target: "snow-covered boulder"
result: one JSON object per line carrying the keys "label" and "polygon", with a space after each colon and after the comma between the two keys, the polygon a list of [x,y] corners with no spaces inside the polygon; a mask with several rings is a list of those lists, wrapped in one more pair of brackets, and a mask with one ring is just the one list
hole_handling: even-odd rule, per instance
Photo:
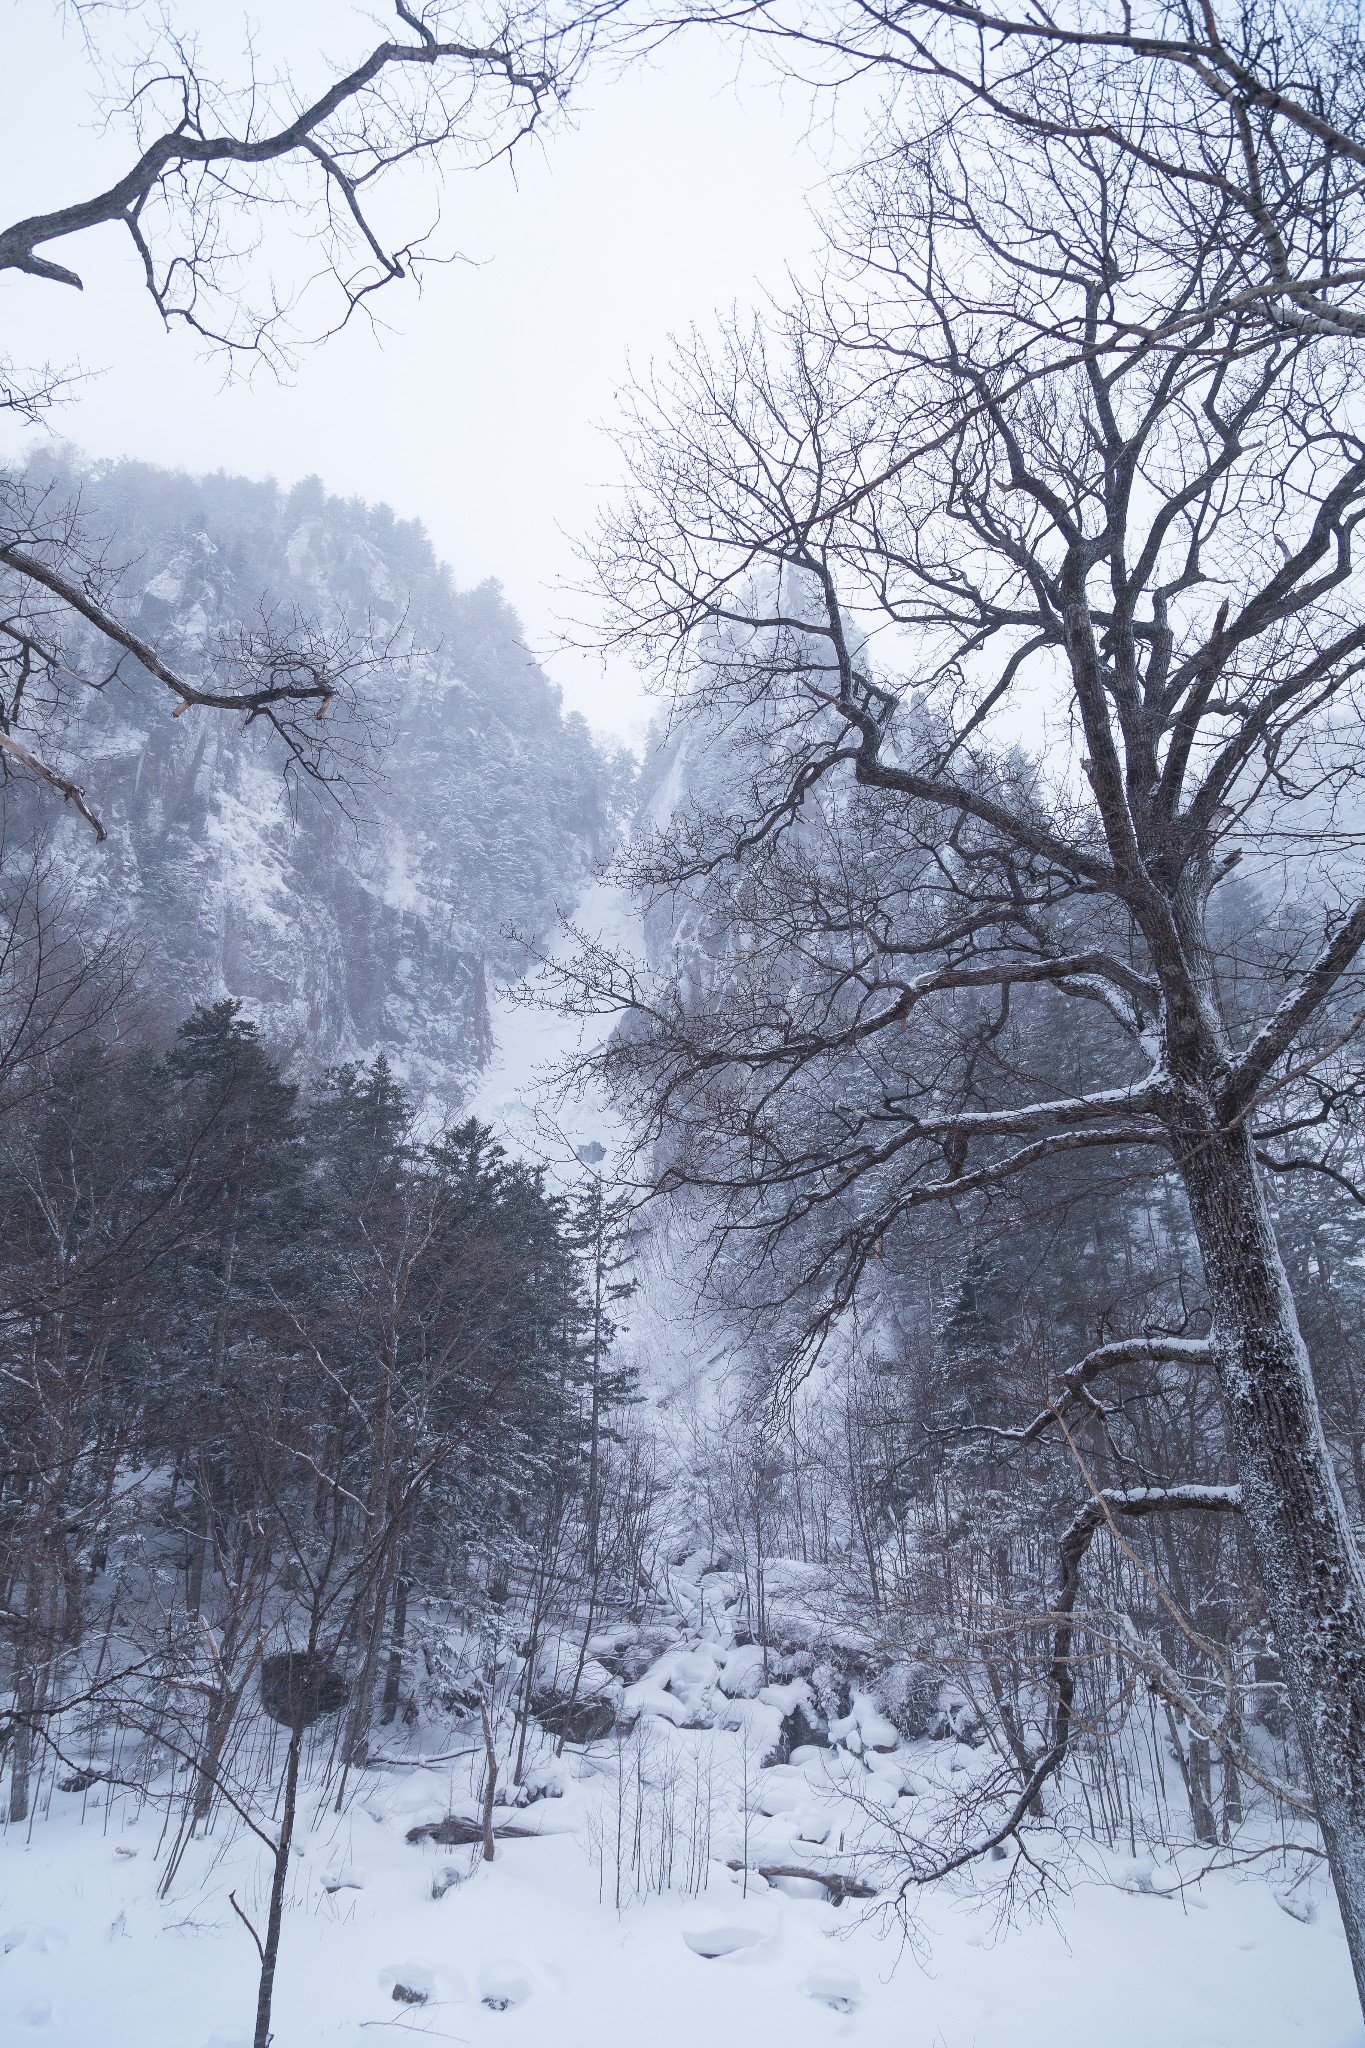
{"label": "snow-covered boulder", "polygon": [[720,1926],[703,1930],[685,1931],[683,1938],[688,1947],[697,1955],[706,1959],[714,1959],[737,1953],[757,1945],[763,1939],[755,1929],[738,1926]]}
{"label": "snow-covered boulder", "polygon": [[979,1714],[971,1701],[954,1687],[944,1686],[940,1693],[937,1712],[930,1733],[941,1738],[950,1736],[972,1747],[978,1747],[986,1737]]}
{"label": "snow-covered boulder", "polygon": [[766,1658],[764,1649],[760,1644],[750,1643],[731,1648],[726,1654],[721,1665],[717,1681],[722,1692],[731,1699],[753,1699],[758,1697],[766,1681]]}
{"label": "snow-covered boulder", "polygon": [[642,1624],[623,1621],[591,1637],[588,1645],[590,1655],[627,1687],[640,1680],[658,1659],[677,1646],[677,1630],[661,1623]]}
{"label": "snow-covered boulder", "polygon": [[708,1728],[715,1725],[719,1697],[717,1685],[718,1667],[723,1654],[715,1645],[702,1643],[689,1650],[673,1650],[655,1662],[641,1680],[626,1689],[621,1716],[626,1723],[651,1714],[681,1728]]}
{"label": "snow-covered boulder", "polygon": [[941,1718],[942,1682],[933,1671],[908,1659],[899,1659],[876,1675],[870,1691],[876,1706],[905,1737],[912,1740],[923,1739],[933,1733]]}
{"label": "snow-covered boulder", "polygon": [[581,1643],[559,1636],[549,1636],[541,1641],[533,1658],[531,1703],[533,1713],[548,1733],[574,1744],[582,1744],[605,1738],[616,1725],[624,1690],[619,1680]]}
{"label": "snow-covered boulder", "polygon": [[817,1705],[810,1683],[798,1678],[785,1686],[766,1688],[760,1696],[765,1702],[779,1707],[783,1716],[778,1741],[777,1761],[788,1762],[798,1749],[825,1749],[829,1744],[829,1724]]}
{"label": "snow-covered boulder", "polygon": [[812,1968],[807,1977],[805,1987],[808,1996],[842,2014],[853,2013],[860,1995],[861,1987],[859,1978],[851,1971],[826,1966]]}
{"label": "snow-covered boulder", "polygon": [[870,1696],[860,1693],[854,1695],[849,1714],[830,1725],[829,1738],[855,1755],[892,1752],[900,1745],[900,1731],[878,1708]]}

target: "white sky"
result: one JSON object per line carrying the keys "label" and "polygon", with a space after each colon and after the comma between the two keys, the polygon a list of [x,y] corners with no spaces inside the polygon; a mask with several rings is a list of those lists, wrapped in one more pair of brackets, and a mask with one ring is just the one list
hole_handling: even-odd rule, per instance
{"label": "white sky", "polygon": [[[4,353],[17,363],[76,360],[101,374],[55,418],[55,429],[96,457],[126,455],[195,471],[224,469],[289,484],[313,472],[334,492],[388,502],[399,516],[420,518],[463,586],[497,576],[566,697],[601,730],[639,741],[647,710],[632,671],[554,648],[556,620],[569,607],[560,585],[574,581],[573,537],[586,529],[617,462],[604,428],[629,361],[642,371],[676,333],[808,266],[816,243],[807,206],[824,168],[801,98],[736,69],[735,53],[697,39],[623,75],[589,77],[572,128],[520,159],[515,180],[503,167],[458,178],[444,204],[465,253],[478,261],[428,272],[421,296],[400,285],[382,295],[383,338],[359,324],[301,359],[287,387],[267,375],[231,386],[186,333],[166,334],[140,285],[132,246],[112,227],[53,250],[84,275],[85,292],[19,277],[0,284]],[[71,201],[116,176],[131,158],[126,128],[97,135],[82,44],[47,0],[0,0],[0,49],[8,84],[0,163],[4,220]],[[254,29],[266,68],[284,34],[302,88],[372,45],[375,19],[335,0],[277,0]],[[207,18],[222,60],[244,47],[247,17],[231,5],[195,6],[171,9]]]}

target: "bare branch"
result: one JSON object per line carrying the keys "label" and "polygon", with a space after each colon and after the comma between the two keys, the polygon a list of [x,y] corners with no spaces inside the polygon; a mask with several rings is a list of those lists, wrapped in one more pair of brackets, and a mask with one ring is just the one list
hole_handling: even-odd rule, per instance
{"label": "bare branch", "polygon": [[1223,1090],[1223,1112],[1230,1120],[1246,1114],[1258,1089],[1355,960],[1365,939],[1365,902],[1360,903],[1340,925],[1309,970],[1288,993],[1234,1065]]}

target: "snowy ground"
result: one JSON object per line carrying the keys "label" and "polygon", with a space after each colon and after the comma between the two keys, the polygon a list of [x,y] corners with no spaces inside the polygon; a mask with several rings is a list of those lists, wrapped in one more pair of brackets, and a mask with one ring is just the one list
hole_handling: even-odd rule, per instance
{"label": "snowy ground", "polygon": [[[991,1907],[942,1891],[924,1902],[915,1952],[864,1907],[790,1895],[725,1867],[743,1827],[750,1861],[821,1863],[829,1854],[810,1839],[853,1816],[844,1794],[849,1772],[888,1781],[955,1765],[953,1743],[911,1746],[890,1756],[801,1751],[795,1764],[750,1771],[741,1730],[674,1728],[721,1652],[693,1646],[662,1660],[636,1693],[652,1754],[704,1773],[717,1802],[702,1890],[613,1903],[620,1751],[611,1741],[560,1769],[561,1795],[505,1817],[538,1829],[537,1838],[502,1842],[492,1867],[471,1851],[406,1841],[410,1827],[472,1806],[467,1764],[367,1773],[345,1813],[311,1812],[294,1867],[274,2013],[278,2048],[352,2048],[402,2037],[529,2048],[695,2048],[708,2043],[814,2048],[840,2041],[876,2048],[1214,2048],[1360,2048],[1363,2035],[1336,1913],[1320,1891],[1279,1904],[1273,1882],[1219,1874],[1178,1898],[1079,1882],[1054,1915],[998,1937]],[[32,1828],[0,1834],[0,2041],[44,2048],[246,2048],[255,1999],[255,1956],[228,1893],[260,1923],[266,1871],[260,1845],[244,1833],[195,1845],[166,1901],[157,1897],[162,1814],[102,1788],[54,1794]],[[1169,1883],[1174,1872],[1115,1861],[1112,1872],[1132,1885]],[[420,2006],[394,1999],[395,1983],[426,1996]],[[740,1718],[773,1713],[761,1700],[740,1703]]]}
{"label": "snowy ground", "polygon": [[[941,1898],[926,1909],[922,1962],[841,1909],[776,1894],[740,1896],[738,1878],[721,1873],[699,1899],[654,1898],[622,1911],[598,1902],[598,1872],[572,1832],[501,1845],[498,1858],[434,1900],[431,1876],[451,1855],[404,1842],[408,1814],[394,1815],[381,1795],[308,1835],[299,1858],[277,1989],[275,2038],[286,2048],[418,2038],[579,2048],[621,2042],[692,2048],[701,2043],[863,2043],[872,2048],[1136,2048],[1357,2048],[1362,2038],[1340,1932],[1329,1909],[1306,1925],[1280,1909],[1265,1884],[1216,1878],[1185,1904],[1097,1888],[1078,1893],[1055,1926],[1039,1924],[994,1941],[989,1915]],[[189,1873],[166,1903],[155,1898],[156,1827],[89,1810],[41,1822],[29,1843],[11,1838],[0,1851],[0,2039],[99,2048],[236,2048],[249,2040],[255,1958],[226,1893],[253,1900],[255,1856],[242,1843],[215,1868]],[[752,1933],[753,1943],[712,1961],[694,1954],[685,1937],[724,1928]],[[425,2007],[396,2004],[394,1980],[430,1991]]]}

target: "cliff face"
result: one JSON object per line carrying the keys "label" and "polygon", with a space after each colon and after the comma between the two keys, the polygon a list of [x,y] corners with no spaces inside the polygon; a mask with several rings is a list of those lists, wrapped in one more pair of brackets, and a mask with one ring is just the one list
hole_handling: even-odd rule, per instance
{"label": "cliff face", "polygon": [[[494,585],[458,592],[420,527],[379,508],[328,498],[314,480],[289,492],[220,475],[200,480],[125,464],[62,475],[62,488],[78,483],[87,527],[121,564],[116,601],[123,618],[187,674],[219,632],[259,619],[262,606],[370,631],[398,652],[363,692],[378,744],[365,745],[359,721],[338,713],[337,757],[358,762],[346,785],[330,795],[284,775],[280,743],[224,714],[194,710],[173,719],[168,693],[130,664],[101,689],[77,691],[48,747],[78,772],[110,836],[98,849],[79,821],[11,783],[21,814],[56,835],[56,853],[97,922],[129,928],[143,947],[153,998],[178,1017],[197,999],[232,993],[304,1070],[384,1050],[418,1091],[454,1095],[488,1054],[487,982],[517,964],[505,930],[542,934],[573,897],[610,830],[623,770],[604,756],[520,643],[518,623]],[[108,667],[107,654],[89,644],[74,650],[88,675]]]}

